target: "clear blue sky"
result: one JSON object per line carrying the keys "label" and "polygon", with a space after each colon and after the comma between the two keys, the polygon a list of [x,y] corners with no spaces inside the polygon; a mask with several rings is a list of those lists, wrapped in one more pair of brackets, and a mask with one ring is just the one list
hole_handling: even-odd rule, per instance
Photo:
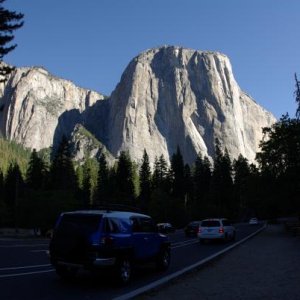
{"label": "clear blue sky", "polygon": [[70,80],[82,87],[91,89],[107,95],[111,93],[119,81],[123,71],[132,58],[147,49],[163,45],[175,45],[200,50],[218,51],[227,55],[231,61],[235,77],[241,88],[253,97],[257,102],[278,117],[287,112],[294,117],[296,108],[294,97],[295,84],[294,73],[298,73],[300,79],[300,28],[299,24],[300,8],[300,0],[127,0],[6,0],[5,7],[25,14],[25,25],[16,32],[14,41],[19,45],[13,52],[5,57],[5,61],[18,66],[42,66],[56,76]]}

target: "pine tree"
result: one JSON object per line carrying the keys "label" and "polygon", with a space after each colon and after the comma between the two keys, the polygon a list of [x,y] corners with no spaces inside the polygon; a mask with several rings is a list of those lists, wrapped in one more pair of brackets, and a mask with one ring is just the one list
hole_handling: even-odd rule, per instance
{"label": "pine tree", "polygon": [[161,188],[165,189],[166,185],[167,178],[168,174],[168,170],[167,163],[163,155],[162,154],[159,158],[155,158],[153,175],[152,178],[152,184],[153,188]]}
{"label": "pine tree", "polygon": [[215,151],[214,166],[210,188],[210,200],[214,205],[212,213],[229,217],[231,213],[232,203],[231,204],[233,183],[232,178],[232,167],[231,163],[227,149],[225,149],[225,153],[223,154],[219,140],[217,138],[215,146]]}
{"label": "pine tree", "polygon": [[295,73],[296,89],[295,94],[296,98],[296,100],[295,98],[297,104],[296,117],[299,121],[300,117],[300,83],[297,78],[297,76]]}
{"label": "pine tree", "polygon": [[109,171],[107,162],[105,154],[104,153],[100,156],[99,160],[99,164],[97,180],[96,201],[95,199],[96,204],[102,206],[107,204],[109,199],[110,192],[110,188]]}
{"label": "pine tree", "polygon": [[53,189],[72,190],[76,191],[76,177],[74,168],[73,164],[69,150],[69,146],[67,138],[63,136],[60,144],[56,152],[50,168],[51,186]]}
{"label": "pine tree", "polygon": [[174,197],[176,197],[183,200],[185,194],[185,190],[184,169],[184,164],[182,155],[179,147],[177,147],[177,152],[172,155],[171,162],[171,169],[173,176],[173,186],[172,188]]}
{"label": "pine tree", "polygon": [[8,212],[8,216],[10,225],[17,226],[18,224],[18,218],[17,214],[18,210],[19,202],[23,193],[24,183],[18,164],[14,163],[11,163],[8,169],[4,183],[4,194],[5,204],[7,208]]}
{"label": "pine tree", "polygon": [[121,151],[118,161],[117,169],[116,174],[116,179],[117,189],[115,192],[115,198],[118,204],[121,204],[134,206],[135,204],[135,193],[134,186],[133,169],[132,162],[130,158],[129,153],[124,151]]}
{"label": "pine tree", "polygon": [[194,192],[192,210],[193,214],[193,218],[198,219],[205,218],[208,212],[209,205],[208,200],[209,189],[211,180],[211,165],[209,159],[206,157],[202,158],[201,154],[199,153],[196,159],[195,164],[193,175],[193,180]]}
{"label": "pine tree", "polygon": [[144,151],[143,157],[142,161],[142,164],[140,168],[139,175],[140,193],[139,197],[141,210],[146,213],[148,212],[149,202],[150,204],[151,192],[151,173],[148,154],[147,153],[145,149]]}
{"label": "pine tree", "polygon": [[88,161],[86,160],[82,168],[83,172],[82,189],[82,198],[83,208],[86,209],[90,208],[91,204],[91,170]]}
{"label": "pine tree", "polygon": [[247,214],[247,210],[249,194],[249,181],[251,173],[249,164],[247,159],[245,158],[241,155],[239,155],[238,159],[233,162],[234,184],[234,196],[235,202],[236,216],[242,217],[243,215]]}
{"label": "pine tree", "polygon": [[8,10],[3,7],[4,0],[0,0],[0,82],[6,81],[7,77],[13,69],[13,68],[2,64],[4,56],[15,49],[17,45],[15,44],[10,44],[14,38],[13,32],[23,26],[23,19],[24,15],[23,14]]}
{"label": "pine tree", "polygon": [[42,189],[45,187],[46,178],[47,174],[46,165],[44,161],[39,157],[35,149],[33,149],[28,166],[27,172],[26,175],[26,183],[28,187],[35,190]]}

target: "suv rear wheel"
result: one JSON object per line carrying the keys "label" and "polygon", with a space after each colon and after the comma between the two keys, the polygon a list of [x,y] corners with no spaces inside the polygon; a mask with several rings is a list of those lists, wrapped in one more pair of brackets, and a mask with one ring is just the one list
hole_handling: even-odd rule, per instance
{"label": "suv rear wheel", "polygon": [[167,270],[170,264],[170,250],[166,248],[163,248],[158,255],[156,263],[157,264],[157,268],[160,272],[161,271]]}
{"label": "suv rear wheel", "polygon": [[124,258],[119,258],[117,262],[116,270],[118,281],[123,284],[127,284],[130,280],[131,279],[132,267],[130,259],[126,257],[122,257]]}

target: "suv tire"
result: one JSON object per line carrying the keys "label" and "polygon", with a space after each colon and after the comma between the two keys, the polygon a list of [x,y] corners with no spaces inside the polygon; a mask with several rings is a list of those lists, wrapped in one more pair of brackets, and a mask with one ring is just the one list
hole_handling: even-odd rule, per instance
{"label": "suv tire", "polygon": [[122,284],[126,284],[130,281],[131,277],[132,269],[132,265],[130,259],[127,257],[122,257],[118,259],[116,267],[116,273],[118,281]]}
{"label": "suv tire", "polygon": [[163,271],[167,270],[170,264],[170,250],[166,248],[162,248],[164,249],[161,249],[158,255],[156,263],[157,264],[157,268],[159,271]]}

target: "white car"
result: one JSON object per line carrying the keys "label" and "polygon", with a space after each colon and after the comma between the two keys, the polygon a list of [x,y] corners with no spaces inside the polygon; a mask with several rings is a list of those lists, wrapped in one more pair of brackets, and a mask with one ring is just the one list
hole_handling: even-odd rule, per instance
{"label": "white car", "polygon": [[199,227],[198,236],[200,242],[204,242],[206,240],[222,240],[224,241],[235,240],[236,235],[236,231],[234,225],[233,227],[229,220],[222,218],[215,218],[213,219],[206,219],[201,222],[201,226]]}
{"label": "white car", "polygon": [[249,224],[252,225],[257,225],[258,223],[258,219],[256,218],[252,218],[249,220]]}

